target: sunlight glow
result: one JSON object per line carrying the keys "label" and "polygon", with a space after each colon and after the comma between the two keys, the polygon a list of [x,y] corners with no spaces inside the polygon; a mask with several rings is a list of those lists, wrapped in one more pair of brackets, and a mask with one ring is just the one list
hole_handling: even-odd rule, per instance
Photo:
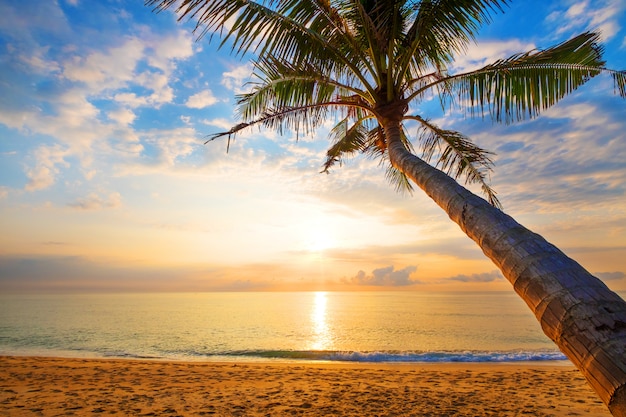
{"label": "sunlight glow", "polygon": [[325,233],[321,231],[315,231],[309,236],[307,244],[307,250],[311,252],[321,252],[333,246],[333,241],[332,237]]}
{"label": "sunlight glow", "polygon": [[315,292],[313,303],[311,314],[312,332],[313,339],[312,344],[312,350],[327,350],[330,346],[331,337],[327,321],[327,292]]}

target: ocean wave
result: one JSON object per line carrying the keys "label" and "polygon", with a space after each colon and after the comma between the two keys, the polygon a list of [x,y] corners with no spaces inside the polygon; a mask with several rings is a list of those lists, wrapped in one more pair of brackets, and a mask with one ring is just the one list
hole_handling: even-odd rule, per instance
{"label": "ocean wave", "polygon": [[227,352],[215,356],[237,359],[265,359],[288,360],[329,361],[374,363],[421,363],[470,362],[511,362],[534,361],[559,361],[567,359],[560,351],[540,351],[445,351],[411,352],[384,351],[368,352],[333,351],[306,351],[284,350],[247,350]]}

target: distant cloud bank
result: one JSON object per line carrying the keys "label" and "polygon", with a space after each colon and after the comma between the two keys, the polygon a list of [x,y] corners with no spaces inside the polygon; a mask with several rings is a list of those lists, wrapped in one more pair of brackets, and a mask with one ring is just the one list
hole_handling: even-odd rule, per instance
{"label": "distant cloud bank", "polygon": [[617,280],[622,279],[626,277],[626,273],[619,271],[615,271],[617,272],[597,272],[593,274],[597,276],[597,277],[603,280]]}
{"label": "distant cloud bank", "polygon": [[447,281],[454,281],[467,283],[472,282],[478,282],[483,283],[496,281],[504,279],[503,278],[502,274],[498,271],[495,270],[487,273],[482,273],[469,275],[461,274],[447,279]]}
{"label": "distant cloud bank", "polygon": [[417,270],[417,266],[409,266],[396,271],[394,265],[373,270],[371,276],[361,270],[353,277],[348,280],[349,283],[360,285],[379,286],[406,286],[420,283],[420,281],[411,279],[411,275]]}

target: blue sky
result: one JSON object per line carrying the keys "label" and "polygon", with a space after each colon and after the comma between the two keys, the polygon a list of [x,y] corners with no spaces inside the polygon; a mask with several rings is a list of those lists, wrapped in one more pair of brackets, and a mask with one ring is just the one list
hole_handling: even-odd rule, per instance
{"label": "blue sky", "polygon": [[[328,175],[319,173],[333,120],[314,135],[303,137],[257,129],[238,136],[227,155],[224,141],[202,145],[208,135],[237,123],[234,95],[243,92],[251,70],[250,62],[193,35],[193,22],[178,22],[173,12],[154,13],[140,1],[48,1],[0,2],[0,290],[62,291],[67,290],[174,290],[365,289],[389,287],[437,290],[509,289],[495,267],[440,209],[418,191],[412,196],[399,195],[384,180],[384,171],[376,161],[357,157]],[[626,290],[626,101],[616,96],[610,76],[599,76],[536,119],[507,126],[493,124],[487,119],[467,119],[460,110],[443,113],[434,105],[418,109],[445,128],[460,130],[496,154],[492,183],[506,211],[530,229],[546,237],[615,289]],[[626,5],[622,0],[554,1],[515,1],[478,34],[478,43],[457,59],[451,71],[465,71],[516,53],[552,46],[586,30],[601,30],[608,68],[626,70]]]}

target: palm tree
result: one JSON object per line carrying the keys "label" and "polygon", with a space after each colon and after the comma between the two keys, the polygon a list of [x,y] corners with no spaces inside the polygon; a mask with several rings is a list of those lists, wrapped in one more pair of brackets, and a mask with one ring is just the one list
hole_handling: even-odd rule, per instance
{"label": "palm tree", "polygon": [[[196,19],[199,36],[217,33],[236,55],[253,53],[257,82],[237,100],[242,123],[211,138],[230,137],[256,124],[280,130],[313,131],[332,113],[342,115],[331,133],[333,145],[328,149],[323,171],[327,171],[348,156],[361,153],[379,157],[386,166],[388,178],[398,187],[411,189],[411,180],[430,196],[494,262],[533,311],[545,332],[578,368],[614,415],[626,417],[626,302],[560,250],[504,213],[487,179],[492,166],[490,154],[459,132],[447,130],[410,110],[430,93],[439,96],[444,106],[463,105],[470,115],[489,113],[495,121],[507,123],[536,116],[594,76],[604,72],[613,76],[619,94],[626,98],[626,73],[605,69],[598,34],[586,32],[554,47],[515,55],[469,73],[450,74],[446,69],[473,39],[478,29],[506,6],[507,0],[268,0],[262,1],[226,0],[147,0],[147,4],[164,11],[176,4],[180,18]],[[406,132],[407,123],[418,125],[419,157]],[[479,185],[487,200],[479,197],[455,181],[462,176],[467,183]]]}

